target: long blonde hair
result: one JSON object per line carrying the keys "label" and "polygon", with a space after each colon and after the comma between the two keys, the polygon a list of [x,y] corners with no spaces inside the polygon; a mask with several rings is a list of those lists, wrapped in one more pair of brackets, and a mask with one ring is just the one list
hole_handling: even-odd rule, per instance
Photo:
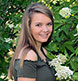
{"label": "long blonde hair", "polygon": [[[35,51],[37,51],[39,53],[38,47],[34,38],[33,37],[31,32],[30,31],[30,26],[32,17],[34,13],[42,13],[49,17],[51,19],[52,23],[52,29],[54,26],[54,22],[52,14],[50,10],[46,7],[45,6],[38,3],[34,3],[30,5],[26,10],[22,19],[22,27],[20,35],[17,46],[17,48],[16,48],[14,56],[13,56],[11,61],[10,64],[9,70],[8,74],[9,78],[12,78],[13,74],[13,68],[15,60],[15,58],[16,60],[19,55],[21,50],[24,50],[22,52],[22,56],[20,62],[20,67],[22,67],[24,59],[24,58],[29,50],[32,49]],[[50,41],[51,39],[51,35],[49,39]],[[48,41],[47,41],[46,44],[50,42]]]}

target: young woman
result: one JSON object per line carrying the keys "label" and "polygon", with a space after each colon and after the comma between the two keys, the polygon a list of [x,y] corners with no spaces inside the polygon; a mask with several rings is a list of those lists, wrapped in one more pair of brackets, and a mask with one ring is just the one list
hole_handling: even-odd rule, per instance
{"label": "young woman", "polygon": [[48,54],[47,50],[43,47],[46,45],[50,42],[53,29],[54,24],[53,17],[51,12],[48,8],[43,5],[36,3],[32,4],[26,9],[26,10],[22,20],[22,27],[20,37],[18,42],[18,46],[17,47],[14,55],[11,61],[8,75],[10,78],[14,77],[14,81],[55,81],[55,78],[54,73],[52,69],[48,64],[49,59],[47,59],[49,58],[45,55]]}

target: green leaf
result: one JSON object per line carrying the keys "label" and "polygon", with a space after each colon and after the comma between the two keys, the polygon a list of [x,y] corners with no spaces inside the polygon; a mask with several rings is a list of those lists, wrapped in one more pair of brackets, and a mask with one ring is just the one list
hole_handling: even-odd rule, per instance
{"label": "green leaf", "polygon": [[62,30],[60,38],[61,40],[65,40],[67,37],[63,31]]}
{"label": "green leaf", "polygon": [[72,52],[74,52],[74,49],[72,45],[73,45],[73,42],[71,41],[66,41],[64,44],[64,46]]}
{"label": "green leaf", "polygon": [[[77,63],[75,56],[70,62],[71,67],[75,72],[78,68],[78,61]],[[78,59],[78,58],[77,57],[77,59]]]}
{"label": "green leaf", "polygon": [[59,44],[59,51],[64,52],[65,48],[66,47],[62,44]]}
{"label": "green leaf", "polygon": [[77,57],[78,53],[78,46],[75,51]]}
{"label": "green leaf", "polygon": [[74,52],[74,50],[73,46],[67,45],[66,44],[66,48],[67,48],[72,52]]}
{"label": "green leaf", "polygon": [[78,13],[78,6],[74,6],[70,9],[72,9],[72,13]]}
{"label": "green leaf", "polygon": [[77,63],[78,61],[78,57],[76,55],[75,59]]}
{"label": "green leaf", "polygon": [[75,19],[78,19],[78,16],[77,15],[73,17],[77,18]]}
{"label": "green leaf", "polygon": [[55,23],[54,26],[54,30],[58,29],[62,24],[58,23]]}
{"label": "green leaf", "polygon": [[0,81],[4,81],[4,79],[0,78]]}
{"label": "green leaf", "polygon": [[47,47],[48,52],[49,51],[53,51],[58,52],[58,48],[56,43],[50,43]]}
{"label": "green leaf", "polygon": [[69,57],[69,56],[66,49],[64,51],[65,56],[68,57]]}
{"label": "green leaf", "polygon": [[78,72],[75,72],[73,76],[71,77],[75,80],[78,80]]}
{"label": "green leaf", "polygon": [[71,41],[67,41],[63,44],[68,45],[72,45],[74,43]]}
{"label": "green leaf", "polygon": [[52,54],[47,54],[48,58],[51,60],[55,58],[57,56],[55,55],[51,53]]}

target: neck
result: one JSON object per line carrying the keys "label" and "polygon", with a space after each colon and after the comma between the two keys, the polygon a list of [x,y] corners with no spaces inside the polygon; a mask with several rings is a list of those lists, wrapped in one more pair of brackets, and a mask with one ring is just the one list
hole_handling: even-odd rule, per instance
{"label": "neck", "polygon": [[43,43],[37,43],[38,49],[41,50],[42,44]]}

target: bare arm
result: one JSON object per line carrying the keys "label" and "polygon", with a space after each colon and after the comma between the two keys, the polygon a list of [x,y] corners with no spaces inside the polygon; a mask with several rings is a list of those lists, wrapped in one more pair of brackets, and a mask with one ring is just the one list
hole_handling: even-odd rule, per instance
{"label": "bare arm", "polygon": [[28,78],[20,77],[19,76],[18,81],[36,81],[36,79],[34,78]]}
{"label": "bare arm", "polygon": [[[35,60],[37,60],[37,56],[35,52],[32,50],[30,50],[27,54],[25,58],[25,60],[37,61]],[[36,78],[32,78],[24,77],[18,77],[18,81],[36,81]],[[19,56],[19,58],[20,58],[20,57]]]}

